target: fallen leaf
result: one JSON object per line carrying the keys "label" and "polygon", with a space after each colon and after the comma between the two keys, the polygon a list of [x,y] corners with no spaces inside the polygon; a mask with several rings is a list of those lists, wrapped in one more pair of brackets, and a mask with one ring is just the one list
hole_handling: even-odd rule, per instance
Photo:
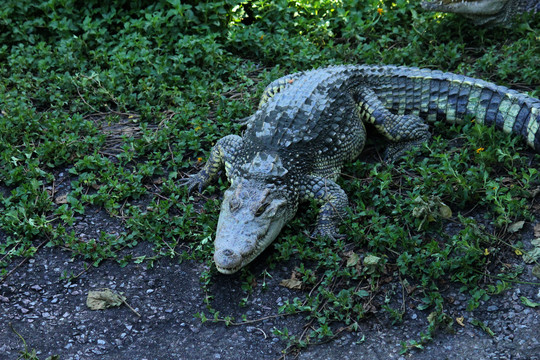
{"label": "fallen leaf", "polygon": [[360,259],[358,254],[354,253],[352,251],[344,255],[348,256],[347,257],[346,267],[351,267],[356,266],[359,262]]}
{"label": "fallen leaf", "polygon": [[441,218],[446,219],[450,219],[452,216],[452,211],[450,207],[442,202],[440,202],[439,211]]}
{"label": "fallen leaf", "polygon": [[63,195],[62,195],[55,198],[54,201],[55,203],[61,205],[59,204],[64,204],[68,203],[67,198],[67,194]]}
{"label": "fallen leaf", "polygon": [[479,327],[491,336],[493,337],[495,334],[491,329],[482,322],[476,319],[474,319],[470,321],[471,323],[472,324]]}
{"label": "fallen leaf", "polygon": [[532,274],[538,278],[540,278],[540,265],[535,265],[537,266],[534,266],[532,270]]}
{"label": "fallen leaf", "polygon": [[464,318],[462,315],[461,317],[457,317],[456,320],[456,321],[459,325],[463,327],[465,326],[464,322]]}
{"label": "fallen leaf", "polygon": [[122,305],[126,299],[125,297],[108,289],[103,289],[99,290],[89,291],[86,304],[91,310],[102,310],[110,307]]}
{"label": "fallen leaf", "polygon": [[381,258],[374,255],[369,255],[364,258],[363,263],[366,266],[375,266],[379,264],[381,260]]}
{"label": "fallen leaf", "polygon": [[533,229],[534,231],[534,236],[536,237],[540,237],[540,223],[539,223],[535,225]]}
{"label": "fallen leaf", "polygon": [[381,258],[373,255],[369,255],[363,258],[363,264],[365,267],[366,273],[371,274],[375,273],[380,267],[381,262]]}
{"label": "fallen leaf", "polygon": [[528,251],[523,255],[523,259],[525,263],[531,263],[536,262],[539,258],[540,260],[540,238],[531,241],[531,243],[534,247],[532,250]]}
{"label": "fallen leaf", "polygon": [[303,282],[297,279],[297,273],[293,271],[293,272],[290,279],[283,279],[280,283],[280,285],[286,287],[290,289],[297,289],[297,290],[301,289]]}
{"label": "fallen leaf", "polygon": [[280,282],[280,285],[290,289],[297,289],[297,290],[301,289],[302,285],[302,283],[300,280],[294,279],[285,279]]}
{"label": "fallen leaf", "polygon": [[513,224],[508,227],[507,232],[512,233],[514,233],[522,229],[525,223],[525,221],[519,221]]}
{"label": "fallen leaf", "polygon": [[522,303],[526,306],[536,308],[536,307],[540,307],[540,303],[537,303],[530,300],[524,296],[521,296],[520,299]]}

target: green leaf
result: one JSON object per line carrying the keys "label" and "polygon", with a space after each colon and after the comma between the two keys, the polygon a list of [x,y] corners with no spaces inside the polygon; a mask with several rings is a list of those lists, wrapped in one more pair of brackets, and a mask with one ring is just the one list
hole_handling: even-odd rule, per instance
{"label": "green leaf", "polygon": [[526,306],[534,308],[539,307],[540,307],[540,303],[538,303],[534,302],[523,296],[521,296],[520,299],[522,303]]}
{"label": "green leaf", "polygon": [[479,327],[483,330],[488,334],[493,337],[495,334],[493,331],[482,322],[476,319],[472,319],[470,322],[474,325]]}

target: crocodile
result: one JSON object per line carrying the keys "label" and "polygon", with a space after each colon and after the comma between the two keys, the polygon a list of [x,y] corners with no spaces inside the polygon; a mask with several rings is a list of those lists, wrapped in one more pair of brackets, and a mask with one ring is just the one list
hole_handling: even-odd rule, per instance
{"label": "crocodile", "polygon": [[348,205],[347,195],[336,182],[343,164],[357,157],[363,149],[366,139],[365,124],[370,124],[388,140],[389,144],[385,152],[385,160],[389,162],[396,160],[405,152],[429,139],[431,134],[425,121],[445,120],[452,123],[472,118],[479,123],[519,135],[534,149],[540,152],[540,100],[514,90],[485,81],[442,71],[397,66],[341,65],[300,72],[285,76],[270,83],[263,92],[257,112],[245,119],[246,128],[243,135],[227,135],[215,143],[205,164],[199,172],[183,179],[182,183],[191,193],[195,188],[200,191],[217,178],[223,168],[231,186],[224,193],[216,232],[214,259],[218,272],[232,274],[249,263],[274,241],[284,226],[294,217],[300,202],[313,200],[321,206],[314,232],[314,236],[341,237],[337,229]]}
{"label": "crocodile", "polygon": [[421,4],[424,9],[431,11],[446,12],[460,14],[472,20],[477,25],[481,25],[485,24],[510,26],[515,17],[526,12],[533,12],[535,13],[540,11],[540,0],[439,0],[435,1],[425,1]]}

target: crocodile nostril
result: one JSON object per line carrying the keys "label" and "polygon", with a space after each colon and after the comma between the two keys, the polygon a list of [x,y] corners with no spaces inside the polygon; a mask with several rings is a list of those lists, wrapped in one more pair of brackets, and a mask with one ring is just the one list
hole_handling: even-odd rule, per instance
{"label": "crocodile nostril", "polygon": [[229,257],[230,256],[234,255],[234,252],[233,251],[229,249],[226,249],[222,251],[222,254]]}

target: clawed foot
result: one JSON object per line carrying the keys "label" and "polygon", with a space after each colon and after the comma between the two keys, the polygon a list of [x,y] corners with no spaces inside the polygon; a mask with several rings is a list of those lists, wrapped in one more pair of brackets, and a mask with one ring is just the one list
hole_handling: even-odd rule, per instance
{"label": "clawed foot", "polygon": [[341,240],[339,239],[343,239],[347,236],[339,233],[336,226],[332,224],[318,224],[316,228],[312,234],[311,233],[311,237],[316,238],[328,238],[334,241]]}
{"label": "clawed foot", "polygon": [[195,188],[197,189],[200,194],[203,190],[205,186],[205,179],[203,175],[202,176],[200,172],[195,174],[191,175],[184,179],[180,180],[180,185],[185,186],[188,188],[188,194],[191,194]]}

